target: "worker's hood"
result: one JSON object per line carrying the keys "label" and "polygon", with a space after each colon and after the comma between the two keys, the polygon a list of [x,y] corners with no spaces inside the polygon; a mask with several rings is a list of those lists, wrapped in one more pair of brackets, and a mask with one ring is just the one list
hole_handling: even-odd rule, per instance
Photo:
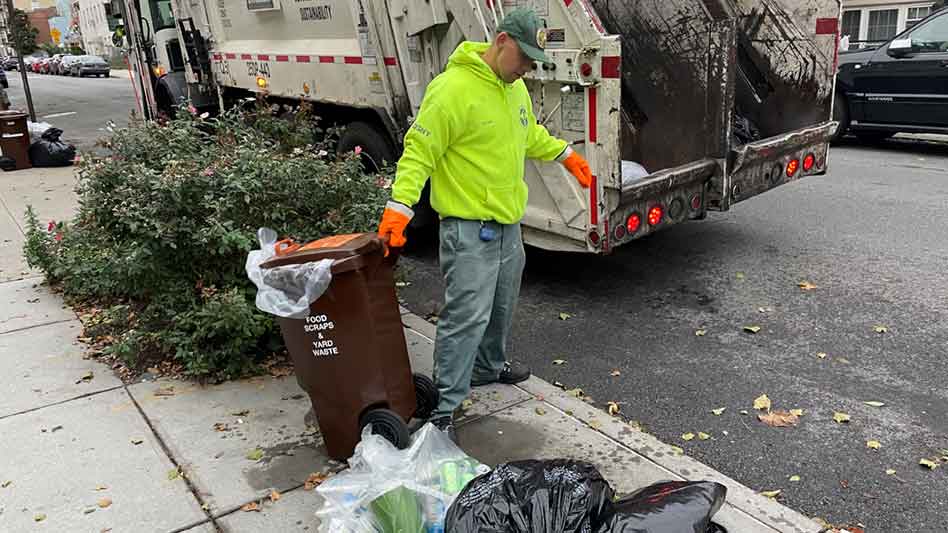
{"label": "worker's hood", "polygon": [[478,76],[486,81],[502,85],[506,85],[494,72],[481,57],[490,48],[490,43],[465,41],[458,46],[449,58],[446,70],[454,68],[462,68],[470,70]]}

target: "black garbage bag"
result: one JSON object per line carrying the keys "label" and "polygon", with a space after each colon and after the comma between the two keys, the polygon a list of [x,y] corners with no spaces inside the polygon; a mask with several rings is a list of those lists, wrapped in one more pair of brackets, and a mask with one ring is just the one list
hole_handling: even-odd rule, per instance
{"label": "black garbage bag", "polygon": [[73,145],[67,144],[60,140],[63,131],[56,128],[49,128],[42,134],[41,138],[33,142],[29,149],[29,156],[33,166],[42,167],[68,166],[72,164],[75,157],[76,150]]}
{"label": "black garbage bag", "polygon": [[724,530],[711,522],[711,518],[724,504],[727,490],[724,485],[709,481],[686,482],[680,481],[669,481],[654,484],[639,490],[612,505],[615,514],[608,519],[601,532],[626,533],[712,533]]}
{"label": "black garbage bag", "polygon": [[457,533],[726,533],[724,529],[711,522],[711,518],[724,504],[727,488],[715,482],[663,482],[646,487],[615,503],[614,491],[593,465],[582,461],[559,459],[517,461],[499,465],[494,470],[475,479],[465,487],[448,510],[445,531]]}
{"label": "black garbage bag", "polygon": [[551,533],[592,533],[598,531],[601,524],[612,515],[611,504],[614,492],[593,465],[580,461],[559,459],[555,460],[528,460],[511,462],[499,465],[494,470],[475,479],[465,487],[448,510],[445,530],[454,533]]}

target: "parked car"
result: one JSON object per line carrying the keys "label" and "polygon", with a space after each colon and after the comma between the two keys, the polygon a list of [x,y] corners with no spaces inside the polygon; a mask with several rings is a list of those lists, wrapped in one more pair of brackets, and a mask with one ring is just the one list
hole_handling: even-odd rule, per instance
{"label": "parked car", "polygon": [[9,84],[6,72],[5,70],[0,69],[0,84],[4,89],[9,88]]}
{"label": "parked car", "polygon": [[98,76],[103,76],[108,77],[110,74],[110,64],[100,57],[90,55],[78,56],[75,61],[71,63],[71,69],[72,75],[82,77],[89,75]]}
{"label": "parked car", "polygon": [[19,65],[17,57],[10,57],[3,60],[2,69],[6,71],[14,70],[18,70]]}
{"label": "parked car", "polygon": [[58,74],[59,65],[62,58],[65,54],[54,54],[48,61],[47,73],[52,74]]}
{"label": "parked car", "polygon": [[916,25],[876,48],[840,53],[834,105],[834,119],[840,123],[836,140],[848,132],[863,140],[875,141],[887,138],[899,132],[914,133],[948,133],[948,9],[937,11]]}
{"label": "parked car", "polygon": [[76,61],[77,61],[83,56],[75,55],[67,55],[63,57],[60,63],[60,74],[63,75],[69,76],[73,75],[72,68]]}

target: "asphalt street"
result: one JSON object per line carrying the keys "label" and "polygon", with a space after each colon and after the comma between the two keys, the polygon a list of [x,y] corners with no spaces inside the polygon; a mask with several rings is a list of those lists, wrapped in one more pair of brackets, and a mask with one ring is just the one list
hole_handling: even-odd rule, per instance
{"label": "asphalt street", "polygon": [[[35,74],[30,73],[28,78],[38,122],[46,122],[63,131],[62,139],[82,149],[91,149],[97,140],[105,135],[108,122],[112,121],[118,125],[127,125],[132,111],[136,106],[134,93],[129,78],[114,73],[111,78],[82,78]],[[10,70],[7,74],[10,86],[7,90],[13,109],[27,110],[20,72]]]}
{"label": "asphalt street", "polygon": [[[948,220],[948,144],[895,139],[874,147],[850,143],[832,149],[830,174],[789,184],[698,222],[684,224],[629,245],[606,257],[528,250],[528,263],[510,345],[510,357],[525,362],[544,379],[582,390],[600,406],[617,401],[623,417],[640,422],[647,431],[752,488],[763,491],[780,490],[779,500],[803,513],[838,525],[864,524],[873,532],[948,532],[948,464],[931,471],[918,461],[948,453],[948,374]],[[403,276],[410,284],[399,291],[407,307],[424,317],[438,312],[442,288],[434,243],[420,242],[401,261]],[[798,427],[773,428],[758,421],[752,403],[766,393],[776,409],[804,409]],[[684,441],[682,434],[705,432],[711,439]],[[834,421],[835,412],[851,415],[848,424]],[[805,280],[817,287],[806,292],[797,285]],[[758,334],[743,332],[743,326],[760,326]],[[871,439],[882,444],[878,450],[866,447]]]}

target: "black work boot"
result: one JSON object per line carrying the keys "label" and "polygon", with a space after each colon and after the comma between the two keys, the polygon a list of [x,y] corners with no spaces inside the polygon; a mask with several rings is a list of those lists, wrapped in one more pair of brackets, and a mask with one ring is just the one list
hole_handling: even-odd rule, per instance
{"label": "black work boot", "polygon": [[430,421],[436,428],[445,433],[450,440],[455,444],[459,444],[453,419],[451,416],[442,416],[444,417],[435,418]]}
{"label": "black work boot", "polygon": [[475,387],[487,385],[493,383],[498,383],[510,385],[516,384],[525,381],[531,376],[531,372],[526,366],[516,363],[506,362],[502,370],[496,379],[476,379],[472,380],[471,385]]}

